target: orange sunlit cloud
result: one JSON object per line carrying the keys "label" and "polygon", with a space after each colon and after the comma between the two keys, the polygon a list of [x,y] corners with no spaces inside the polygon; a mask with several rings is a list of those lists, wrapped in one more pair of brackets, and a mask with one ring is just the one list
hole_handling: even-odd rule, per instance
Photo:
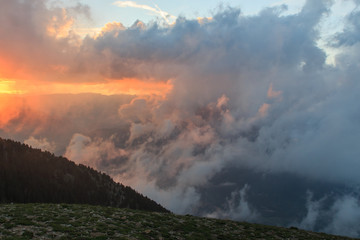
{"label": "orange sunlit cloud", "polygon": [[121,80],[109,80],[103,83],[60,83],[38,82],[32,83],[20,81],[0,81],[0,93],[13,94],[28,94],[32,95],[41,94],[70,94],[91,93],[95,93],[105,95],[125,94],[132,95],[156,95],[165,96],[173,88],[170,80],[166,82],[146,82],[136,79],[123,79]]}
{"label": "orange sunlit cloud", "polygon": [[51,36],[53,36],[57,38],[64,38],[68,36],[71,29],[74,23],[74,19],[70,17],[67,16],[66,11],[67,10],[63,9],[61,18],[60,19],[56,16],[54,16],[52,17],[52,21],[48,24],[47,29],[47,33]]}
{"label": "orange sunlit cloud", "polygon": [[52,93],[50,94],[67,93],[75,94],[84,93],[96,93],[104,95],[126,94],[133,95],[157,95],[164,96],[172,89],[172,85],[170,81],[166,82],[146,82],[136,79],[123,79],[121,80],[115,80],[107,82],[101,83],[70,84],[64,83],[59,83],[50,85],[45,85],[36,88],[40,94],[45,94]]}
{"label": "orange sunlit cloud", "polygon": [[[33,121],[32,117],[36,117],[33,113],[40,114],[48,108],[53,108],[46,105],[47,104],[41,96],[49,94],[71,94],[94,93],[104,95],[114,95],[119,94],[143,96],[148,95],[154,96],[155,95],[161,98],[165,98],[167,94],[173,88],[170,80],[167,82],[146,82],[136,79],[124,79],[122,80],[114,80],[102,83],[95,83],[91,84],[81,83],[56,83],[42,82],[30,83],[25,81],[5,80],[0,80],[0,128],[4,127],[12,120],[18,118],[25,107],[27,111],[26,120],[24,116],[23,117],[24,123]],[[40,118],[35,121],[38,121],[43,118]]]}
{"label": "orange sunlit cloud", "polygon": [[7,77],[9,76],[22,75],[18,73],[20,73],[21,69],[20,70],[18,65],[16,68],[16,64],[12,61],[4,58],[0,55],[0,82],[6,81],[8,79],[3,79],[1,78],[5,76]]}
{"label": "orange sunlit cloud", "polygon": [[[21,99],[17,98],[14,98],[6,94],[0,94],[0,127],[3,127],[7,122],[16,117],[19,115],[19,110],[22,104],[22,103]],[[1,84],[0,86],[1,88]]]}

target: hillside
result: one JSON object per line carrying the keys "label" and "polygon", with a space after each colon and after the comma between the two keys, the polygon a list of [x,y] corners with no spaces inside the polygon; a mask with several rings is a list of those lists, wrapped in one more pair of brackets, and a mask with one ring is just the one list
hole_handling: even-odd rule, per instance
{"label": "hillside", "polygon": [[140,194],[131,188],[115,182],[107,175],[90,168],[83,165],[78,165],[62,157],[57,157],[48,152],[44,152],[38,149],[33,149],[27,145],[9,140],[4,140],[0,138],[0,203],[73,203],[98,205],[137,209],[150,211],[167,212],[169,211],[155,202]]}
{"label": "hillside", "polygon": [[195,217],[191,216],[180,216],[169,213],[154,213],[135,210],[106,207],[83,205],[55,204],[6,204],[0,205],[0,239],[64,239],[225,239],[227,240],[234,239],[324,239],[328,240],[335,239],[352,239],[349,238],[305,231],[294,228],[284,228],[230,221]]}

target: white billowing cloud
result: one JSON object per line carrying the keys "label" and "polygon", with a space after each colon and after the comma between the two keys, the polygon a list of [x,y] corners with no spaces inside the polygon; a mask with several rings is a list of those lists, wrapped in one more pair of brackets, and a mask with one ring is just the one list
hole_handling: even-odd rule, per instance
{"label": "white billowing cloud", "polygon": [[[94,151],[88,151],[93,149],[89,148],[88,147],[87,151],[83,151],[91,142],[91,138],[80,134],[75,134],[71,140],[69,145],[64,156],[79,164],[79,163],[83,163],[92,164],[92,160],[97,160],[92,157],[96,156],[96,150]],[[86,155],[83,154],[86,153]]]}
{"label": "white billowing cloud", "polygon": [[165,119],[165,120],[161,122],[158,128],[158,129],[157,133],[159,138],[168,138],[172,132],[173,132],[175,128],[175,124],[169,119]]}
{"label": "white billowing cloud", "polygon": [[323,203],[326,198],[323,198],[319,200],[313,200],[313,193],[309,191],[307,191],[306,207],[307,211],[307,212],[306,216],[302,219],[300,223],[296,224],[295,225],[302,229],[312,230],[313,231],[315,226],[317,222],[320,218],[319,216],[321,212],[321,207]]}
{"label": "white billowing cloud", "polygon": [[142,193],[164,206],[168,209],[179,214],[185,214],[190,213],[196,208],[199,203],[200,198],[200,194],[196,190],[194,187],[183,188],[182,186],[177,186],[173,188],[167,189],[165,190],[160,188],[153,182],[143,182],[140,180],[135,180],[134,178],[134,182],[129,182],[133,187]]}
{"label": "white billowing cloud", "polygon": [[324,231],[335,234],[339,234],[348,236],[357,237],[360,235],[360,230],[358,226],[360,219],[360,203],[358,197],[346,195],[335,202],[330,211],[334,215],[332,215],[330,224],[324,230]]}
{"label": "white billowing cloud", "polygon": [[116,158],[119,161],[128,155],[124,149],[116,148],[112,140],[112,136],[109,140],[100,139],[96,139],[92,140],[90,137],[77,133],[72,137],[72,138],[65,152],[64,156],[79,164],[84,164],[95,168],[101,170],[104,165],[111,168],[112,163]]}
{"label": "white billowing cloud", "polygon": [[235,191],[231,193],[231,197],[227,200],[227,205],[225,206],[225,210],[218,210],[214,212],[207,215],[207,217],[218,218],[230,219],[234,220],[251,222],[259,218],[259,214],[256,209],[253,208],[247,200],[246,194],[250,190],[250,186],[246,183],[243,188],[239,191]]}
{"label": "white billowing cloud", "polygon": [[34,148],[43,150],[44,151],[54,152],[56,148],[56,146],[54,142],[49,142],[46,138],[42,138],[38,139],[32,136],[29,137],[29,138],[24,141],[24,143],[29,145],[30,146]]}
{"label": "white billowing cloud", "polygon": [[140,124],[134,123],[131,125],[130,132],[129,142],[133,142],[136,139],[147,134],[149,134],[153,131],[154,127],[151,123],[145,124]]}
{"label": "white billowing cloud", "polygon": [[[327,197],[326,196],[318,200],[313,200],[313,193],[309,192],[307,194],[307,212],[306,216],[302,219],[300,223],[294,224],[300,228],[315,231],[313,230],[318,230],[322,231],[333,234],[355,237],[358,237],[360,233],[358,226],[358,222],[360,221],[360,204],[358,196],[350,195],[345,195],[336,199],[334,203],[328,207],[325,203]],[[319,222],[324,221],[324,219],[326,223],[324,228],[318,229]]]}
{"label": "white billowing cloud", "polygon": [[151,113],[152,108],[151,104],[145,99],[141,98],[134,98],[130,103],[120,106],[119,111],[120,118],[126,119],[132,121],[130,122],[139,123],[145,123],[151,121],[152,117],[152,111]]}

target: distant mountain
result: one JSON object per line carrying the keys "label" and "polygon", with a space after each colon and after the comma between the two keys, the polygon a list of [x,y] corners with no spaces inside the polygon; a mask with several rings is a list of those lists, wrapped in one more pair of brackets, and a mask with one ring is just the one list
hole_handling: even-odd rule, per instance
{"label": "distant mountain", "polygon": [[32,148],[27,145],[9,140],[0,139],[0,203],[72,203],[98,205],[117,207],[160,212],[169,212],[169,211],[150,199],[138,193],[131,188],[115,182],[107,175],[85,166],[76,164],[63,157],[57,157],[51,153]]}

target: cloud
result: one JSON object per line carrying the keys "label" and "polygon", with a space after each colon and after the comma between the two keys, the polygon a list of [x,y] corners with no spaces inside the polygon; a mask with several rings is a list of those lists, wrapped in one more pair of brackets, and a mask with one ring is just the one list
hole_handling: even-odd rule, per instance
{"label": "cloud", "polygon": [[238,191],[235,191],[231,193],[231,197],[227,200],[225,208],[225,210],[218,210],[214,212],[207,215],[207,217],[216,218],[230,219],[239,221],[243,221],[252,222],[256,220],[260,217],[259,214],[256,209],[253,208],[249,203],[246,198],[246,193],[250,190],[250,186],[246,184],[245,184],[243,188]]}
{"label": "cloud", "polygon": [[296,224],[295,225],[302,229],[322,231],[333,234],[355,237],[359,236],[360,231],[358,227],[358,223],[360,219],[360,204],[357,196],[350,194],[346,194],[340,197],[335,198],[335,200],[329,205],[327,196],[317,200],[313,200],[313,193],[308,191],[307,194],[307,202],[306,204],[307,212],[306,216],[302,219],[300,223]]}
{"label": "cloud", "polygon": [[73,136],[65,152],[64,156],[70,159],[79,164],[82,164],[90,166],[100,170],[102,169],[104,165],[108,168],[111,168],[111,162],[114,161],[118,163],[125,160],[127,156],[126,151],[120,148],[116,148],[112,140],[113,136],[111,136],[109,140],[105,140],[100,138],[92,140],[90,137],[77,133],[73,135]]}
{"label": "cloud", "polygon": [[75,95],[67,94],[61,94],[57,95],[23,96],[2,95],[0,104],[1,110],[1,122],[0,133],[2,137],[15,139],[19,141],[25,141],[32,137],[36,139],[46,139],[52,146],[56,146],[54,152],[58,155],[63,155],[72,137],[76,133],[80,133],[84,135],[90,134],[99,136],[101,138],[105,137],[110,137],[112,133],[104,133],[100,130],[110,128],[122,132],[127,123],[119,118],[118,114],[118,110],[121,105],[129,103],[133,97],[124,95],[104,96],[97,94],[79,94]]}
{"label": "cloud", "polygon": [[29,145],[30,146],[34,148],[43,150],[44,151],[54,152],[56,148],[55,143],[53,142],[50,143],[46,138],[38,139],[37,139],[32,136],[30,138],[24,141],[24,143]]}
{"label": "cloud", "polygon": [[160,16],[169,24],[170,24],[169,18],[176,18],[176,17],[162,10],[157,6],[159,5],[154,4],[155,8],[147,5],[139,4],[133,1],[117,1],[112,4],[123,8],[128,7],[137,8],[146,10],[156,14]]}
{"label": "cloud", "polygon": [[321,218],[320,214],[321,214],[322,209],[321,208],[324,203],[325,199],[326,201],[326,196],[319,200],[314,200],[313,198],[313,194],[311,191],[307,191],[306,206],[307,211],[306,216],[302,219],[300,223],[296,223],[295,225],[302,229],[306,229],[309,230],[314,231],[317,223]]}
{"label": "cloud", "polygon": [[135,187],[139,191],[164,206],[179,214],[185,214],[193,212],[195,208],[196,209],[200,199],[200,195],[194,187],[185,188],[177,187],[165,190],[158,188],[155,183],[143,182],[140,181],[132,182],[131,181],[131,185]]}
{"label": "cloud", "polygon": [[61,5],[54,2],[51,4],[46,0],[33,0],[24,2],[19,0],[10,1],[0,0],[1,7],[0,12],[2,19],[0,25],[0,44],[3,46],[0,51],[0,64],[1,68],[0,75],[3,78],[15,79],[19,85],[21,81],[53,81],[61,79],[63,80],[64,72],[72,58],[77,54],[80,38],[72,31],[72,27],[78,16],[83,16],[90,17],[89,8],[78,3],[71,7],[64,9]]}
{"label": "cloud", "polygon": [[[164,94],[141,94],[137,96],[86,94],[12,97],[0,102],[0,134],[18,140],[54,143],[56,154],[62,154],[79,163],[87,164],[108,173],[118,181],[128,184],[158,201],[177,213],[195,213],[200,206],[204,191],[220,173],[233,170],[242,176],[239,169],[249,169],[261,175],[279,175],[283,173],[323,182],[345,186],[356,194],[360,179],[357,171],[360,167],[358,141],[360,137],[358,94],[360,89],[359,76],[358,38],[356,34],[356,10],[351,15],[349,28],[333,37],[338,40],[335,47],[342,53],[336,56],[336,66],[326,65],[326,53],[319,46],[319,24],[327,17],[331,6],[329,1],[307,1],[299,13],[283,15],[281,7],[268,8],[253,16],[244,16],[239,9],[229,7],[217,12],[209,21],[200,22],[196,19],[178,18],[173,25],[165,27],[156,22],[148,24],[138,22],[128,28],[117,22],[106,25],[98,36],[85,38],[77,45],[70,41],[72,33],[60,36],[48,34],[46,27],[56,12],[65,29],[71,14],[67,11],[50,9],[41,1],[5,1],[6,6],[0,10],[39,5],[28,12],[20,10],[35,21],[22,23],[18,30],[10,33],[21,49],[17,49],[10,42],[11,36],[1,35],[0,40],[5,46],[0,52],[0,59],[23,59],[26,66],[25,58],[38,59],[30,64],[32,70],[49,62],[60,76],[57,82],[72,84],[110,84],[114,88],[130,79],[145,88],[150,88],[156,84],[172,85]],[[290,219],[303,227],[315,229],[318,223],[327,214],[332,214],[337,220],[326,225],[327,231],[340,232],[340,219],[347,221],[343,214],[358,207],[348,193],[339,194],[327,205],[332,209],[324,207],[331,197],[321,200],[318,189],[304,198],[302,219]],[[210,207],[210,212],[218,216],[258,220],[265,218],[250,197],[256,186],[247,181],[228,186],[228,179],[219,179],[219,185],[224,186],[222,199],[217,201],[219,212]],[[9,10],[2,15],[11,26],[10,18],[22,20],[21,15],[12,16]],[[359,229],[351,223],[358,217],[349,215],[349,226],[354,234]],[[0,24],[0,31],[6,32],[7,24]],[[22,38],[29,39],[25,46],[20,44]],[[45,17],[46,24],[35,19]],[[127,6],[135,3],[121,2]],[[59,27],[57,33],[63,33]]]}
{"label": "cloud", "polygon": [[335,202],[330,211],[332,215],[330,224],[324,230],[324,231],[335,234],[347,235],[348,236],[357,237],[360,235],[360,231],[358,227],[358,223],[360,220],[360,208],[359,199],[354,196],[346,195]]}

